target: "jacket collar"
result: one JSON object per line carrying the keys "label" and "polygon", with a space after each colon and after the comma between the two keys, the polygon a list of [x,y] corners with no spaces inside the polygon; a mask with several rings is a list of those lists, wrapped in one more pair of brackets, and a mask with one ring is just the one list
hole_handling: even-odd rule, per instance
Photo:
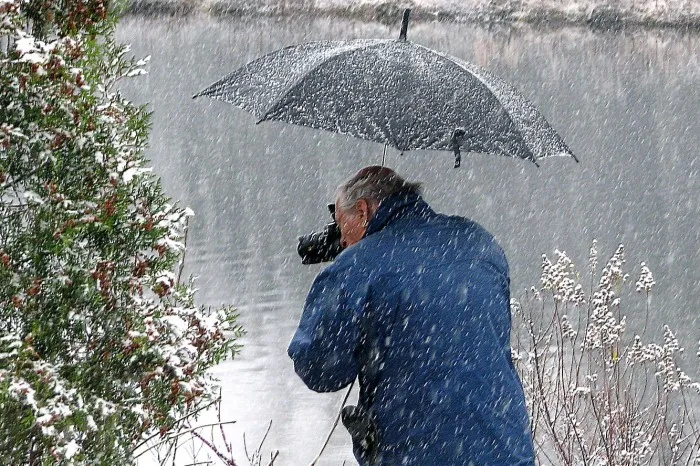
{"label": "jacket collar", "polygon": [[397,221],[402,218],[415,217],[427,217],[435,214],[430,207],[422,198],[420,195],[412,192],[398,192],[381,202],[375,214],[369,223],[364,236],[365,237],[381,230],[388,225]]}

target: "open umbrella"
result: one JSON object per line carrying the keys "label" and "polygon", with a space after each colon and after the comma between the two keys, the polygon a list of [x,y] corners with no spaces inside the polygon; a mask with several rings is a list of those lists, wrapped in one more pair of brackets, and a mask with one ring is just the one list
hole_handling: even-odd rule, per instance
{"label": "open umbrella", "polygon": [[399,40],[381,39],[313,42],[284,48],[252,61],[195,95],[213,97],[236,105],[252,113],[259,121],[278,120],[309,127],[323,129],[385,144],[403,152],[415,149],[449,150],[455,153],[455,168],[461,164],[460,150],[510,156],[537,162],[540,158],[559,155],[575,157],[561,138],[536,108],[513,87],[500,78],[482,68],[407,40],[406,36],[410,9],[404,11],[402,27]]}

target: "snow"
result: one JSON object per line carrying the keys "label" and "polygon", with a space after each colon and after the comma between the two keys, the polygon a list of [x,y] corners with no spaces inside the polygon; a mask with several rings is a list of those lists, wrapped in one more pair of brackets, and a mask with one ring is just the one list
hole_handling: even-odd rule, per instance
{"label": "snow", "polygon": [[36,193],[33,191],[28,190],[24,192],[24,196],[27,201],[33,203],[39,204],[43,204],[44,202],[40,195]]}
{"label": "snow", "polygon": [[147,71],[143,69],[139,68],[129,71],[126,75],[127,77],[131,77],[144,75],[147,74]]}
{"label": "snow", "polygon": [[66,459],[71,459],[77,453],[81,450],[80,446],[74,441],[76,440],[71,440],[65,447],[64,451],[64,455]]}
{"label": "snow", "polygon": [[16,41],[16,49],[18,53],[22,56],[27,54],[35,50],[35,39],[30,36],[28,37],[24,37]]}
{"label": "snow", "polygon": [[136,167],[132,167],[127,169],[123,172],[122,176],[124,183],[129,183],[135,178],[133,177],[139,176],[143,174],[153,172],[151,167],[146,168]]}
{"label": "snow", "polygon": [[650,270],[646,264],[643,261],[641,264],[641,272],[639,280],[636,283],[636,288],[638,292],[644,291],[648,293],[653,287],[656,283]]}
{"label": "snow", "polygon": [[161,317],[161,321],[167,324],[172,332],[176,338],[180,338],[184,335],[188,328],[187,324],[181,317],[174,315],[169,315]]}

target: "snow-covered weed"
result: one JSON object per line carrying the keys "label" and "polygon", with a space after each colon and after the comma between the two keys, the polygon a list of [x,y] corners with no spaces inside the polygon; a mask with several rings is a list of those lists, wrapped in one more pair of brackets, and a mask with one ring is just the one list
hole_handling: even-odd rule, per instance
{"label": "snow-covered weed", "polygon": [[620,298],[629,278],[624,272],[624,247],[620,245],[599,273],[598,269],[598,245],[594,240],[589,260],[593,285],[589,297],[584,293],[572,262],[564,252],[556,251],[557,261],[553,263],[543,255],[541,286],[530,290],[523,300],[513,300],[511,310],[514,317],[513,360],[520,374],[527,397],[539,462],[543,465],[696,465],[700,454],[700,426],[692,408],[700,406],[700,384],[692,380],[677,364],[683,350],[670,326],[663,326],[663,343],[645,342],[651,292],[656,283],[648,266],[642,262],[635,289],[646,297],[646,315],[641,333],[626,337],[627,321]]}

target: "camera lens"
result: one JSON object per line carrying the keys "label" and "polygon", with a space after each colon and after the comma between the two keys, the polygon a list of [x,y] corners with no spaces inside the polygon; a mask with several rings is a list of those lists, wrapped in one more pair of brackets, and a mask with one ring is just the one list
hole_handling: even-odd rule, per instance
{"label": "camera lens", "polygon": [[338,225],[333,222],[326,225],[322,231],[309,233],[309,234],[300,236],[297,251],[302,260],[302,264],[312,264],[331,261],[342,251],[342,247],[340,243],[341,234]]}

